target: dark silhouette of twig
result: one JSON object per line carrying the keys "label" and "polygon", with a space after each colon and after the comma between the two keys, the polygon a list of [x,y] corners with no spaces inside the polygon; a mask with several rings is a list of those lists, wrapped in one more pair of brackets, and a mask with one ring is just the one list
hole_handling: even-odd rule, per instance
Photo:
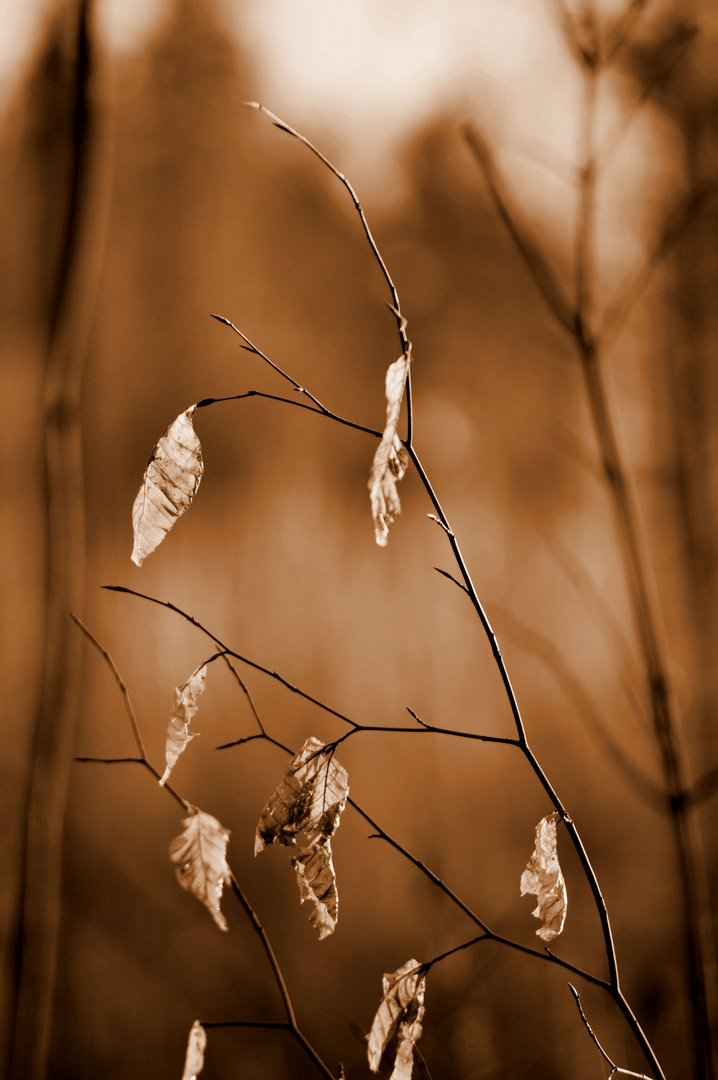
{"label": "dark silhouette of twig", "polygon": [[574,997],[581,1018],[587,1031],[603,1058],[611,1068],[611,1072],[608,1076],[620,1075],[637,1078],[637,1080],[650,1080],[645,1074],[636,1072],[622,1068],[616,1065],[607,1053],[599,1041],[588,1020],[583,1009],[579,993],[573,985],[569,983],[569,987]]}

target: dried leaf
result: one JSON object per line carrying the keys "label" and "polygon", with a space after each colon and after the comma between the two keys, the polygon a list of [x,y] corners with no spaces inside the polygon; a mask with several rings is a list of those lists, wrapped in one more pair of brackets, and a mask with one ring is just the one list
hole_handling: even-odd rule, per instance
{"label": "dried leaf", "polygon": [[389,366],[386,376],[387,421],[381,440],[374,456],[368,483],[376,541],[379,546],[386,547],[388,539],[388,525],[402,512],[396,484],[403,476],[409,464],[409,456],[397,435],[398,422],[411,355],[407,352]]}
{"label": "dried leaf", "polygon": [[557,857],[557,839],[556,826],[561,814],[553,812],[541,820],[536,827],[535,842],[535,850],[522,874],[520,883],[521,895],[532,894],[538,896],[538,905],[532,913],[536,917],[541,919],[542,925],[535,933],[545,941],[551,941],[561,933],[565,921],[567,902],[567,894],[564,880]]}
{"label": "dried leaf", "polygon": [[310,841],[320,836],[331,837],[338,826],[348,793],[347,773],[330,752],[325,752],[325,744],[310,736],[290,763],[282,780],[261,813],[255,837],[255,855],[274,842],[294,846],[296,834],[302,831],[307,833]]}
{"label": "dried leaf", "polygon": [[177,520],[190,505],[200,483],[204,468],[200,443],[191,421],[197,406],[193,405],[178,417],[163,434],[154,449],[133,507],[132,513],[134,537],[133,561],[140,566],[148,554],[154,551]]}
{"label": "dried leaf", "polygon": [[301,903],[309,899],[314,907],[309,922],[318,930],[320,941],[334,931],[338,916],[338,900],[330,840],[326,839],[299,851],[292,859],[300,891]]}
{"label": "dried leaf", "polygon": [[197,699],[204,689],[207,667],[205,664],[200,670],[194,673],[183,687],[176,687],[174,706],[169,718],[165,746],[166,768],[160,782],[161,787],[165,784],[179,756],[194,737],[199,733],[189,731],[189,724],[198,710]]}
{"label": "dried leaf", "polygon": [[413,1067],[413,1048],[422,1033],[422,1021],[424,1014],[425,977],[421,975],[421,970],[418,961],[411,959],[394,972],[383,976],[383,999],[374,1018],[368,1041],[368,1058],[370,1069],[374,1072],[378,1071],[383,1053],[396,1033],[398,1039],[395,1060],[391,1080],[410,1080]]}
{"label": "dried leaf", "polygon": [[230,833],[214,817],[198,809],[183,820],[184,832],[170,843],[169,852],[171,861],[176,864],[176,875],[181,886],[195,895],[207,908],[220,929],[226,931],[228,927],[220,908],[223,885],[231,879],[225,856]]}
{"label": "dried leaf", "polygon": [[306,841],[297,855],[292,858],[302,901],[310,900],[315,907],[309,921],[319,932],[320,940],[335,930],[338,914],[338,899],[330,840],[339,824],[348,794],[348,779],[346,771],[318,739],[310,737],[290,763],[283,778],[263,810],[258,823],[255,840],[255,855],[274,842],[289,846],[296,846],[296,835],[303,833]]}
{"label": "dried leaf", "polygon": [[207,1042],[206,1031],[197,1019],[192,1026],[189,1036],[182,1080],[195,1080],[204,1067],[204,1053]]}

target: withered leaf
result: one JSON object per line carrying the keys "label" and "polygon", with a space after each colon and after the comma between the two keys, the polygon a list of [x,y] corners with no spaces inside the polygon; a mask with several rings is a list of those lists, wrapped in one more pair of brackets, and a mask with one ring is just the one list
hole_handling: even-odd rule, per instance
{"label": "withered leaf", "polygon": [[195,1080],[204,1067],[204,1052],[206,1048],[207,1039],[206,1032],[198,1020],[193,1023],[189,1036],[182,1080]]}
{"label": "withered leaf", "polygon": [[396,1033],[397,1047],[391,1080],[410,1080],[413,1067],[413,1048],[421,1035],[424,1012],[425,977],[421,973],[419,962],[411,959],[394,972],[383,976],[383,999],[374,1018],[368,1040],[368,1058],[370,1069],[374,1072],[378,1071],[383,1053]]}
{"label": "withered leaf", "polygon": [[165,784],[179,756],[194,737],[199,733],[189,731],[190,722],[198,710],[197,697],[204,691],[207,668],[205,664],[200,670],[194,673],[183,687],[176,687],[174,705],[168,724],[165,747],[166,767],[159,785]]}
{"label": "withered leaf", "polygon": [[274,842],[294,846],[296,834],[304,830],[311,839],[320,836],[331,837],[336,829],[348,795],[348,780],[346,771],[319,740],[310,736],[288,766],[286,772],[261,814],[255,837],[255,855]]}
{"label": "withered leaf", "polygon": [[292,859],[300,891],[301,903],[308,899],[314,906],[309,922],[318,930],[320,941],[334,931],[338,915],[338,900],[330,841],[328,838],[299,851]]}
{"label": "withered leaf", "polygon": [[557,857],[557,833],[556,826],[561,814],[557,812],[553,812],[542,819],[536,827],[535,840],[535,849],[521,877],[520,885],[521,895],[532,894],[538,896],[538,905],[532,914],[541,920],[542,925],[535,933],[545,941],[551,941],[561,933],[565,920],[567,904],[567,895],[565,883]]}
{"label": "withered leaf", "polygon": [[388,541],[388,526],[401,511],[401,505],[397,489],[397,483],[405,473],[409,463],[409,455],[398,437],[397,430],[406,379],[410,361],[410,355],[408,351],[388,367],[385,384],[387,404],[387,416],[385,429],[374,456],[368,483],[376,543],[384,548]]}
{"label": "withered leaf", "polygon": [[177,520],[190,505],[199,486],[204,468],[200,443],[193,426],[192,418],[196,409],[194,405],[178,416],[162,435],[154,448],[132,511],[134,542],[132,559],[139,567],[149,553],[154,551]]}
{"label": "withered leaf", "polygon": [[289,846],[296,846],[296,836],[301,833],[305,836],[302,847],[292,859],[299,887],[302,902],[309,900],[314,904],[310,922],[318,930],[320,940],[334,931],[338,915],[338,898],[330,841],[339,824],[349,791],[346,770],[336,762],[332,751],[314,737],[310,737],[290,763],[282,779],[261,814],[255,835],[255,855],[274,842]]}
{"label": "withered leaf", "polygon": [[191,892],[205,905],[220,929],[226,931],[228,927],[220,908],[223,886],[231,878],[225,856],[230,833],[214,817],[198,809],[183,820],[184,832],[172,841],[169,848],[170,859],[176,866],[176,876],[182,888]]}

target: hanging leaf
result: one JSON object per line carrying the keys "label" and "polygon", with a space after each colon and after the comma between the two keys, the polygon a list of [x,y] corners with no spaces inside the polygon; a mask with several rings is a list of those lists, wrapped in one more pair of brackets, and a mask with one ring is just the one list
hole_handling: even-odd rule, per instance
{"label": "hanging leaf", "polygon": [[285,845],[294,846],[296,833],[306,832],[310,841],[321,836],[330,838],[338,826],[348,793],[348,779],[346,771],[335,759],[331,751],[326,751],[325,744],[310,736],[290,763],[282,780],[261,813],[255,836],[255,855],[275,841]]}
{"label": "hanging leaf", "polygon": [[397,1034],[397,1047],[391,1080],[410,1080],[413,1067],[413,1048],[422,1033],[422,1021],[424,1014],[425,977],[421,975],[421,970],[418,961],[411,959],[394,972],[383,976],[383,999],[374,1018],[368,1040],[368,1058],[370,1069],[374,1072],[378,1071],[383,1054],[393,1037]]}
{"label": "hanging leaf", "polygon": [[207,1040],[206,1031],[197,1019],[192,1026],[189,1036],[182,1080],[195,1080],[204,1067],[204,1052],[206,1048]]}
{"label": "hanging leaf", "polygon": [[190,505],[198,489],[204,468],[200,443],[193,426],[192,418],[196,409],[194,404],[178,417],[163,434],[154,449],[149,463],[145,471],[142,484],[134,503],[132,513],[134,537],[133,561],[140,567],[146,556],[154,551],[177,520]]}
{"label": "hanging leaf", "polygon": [[388,526],[402,510],[396,484],[405,474],[410,459],[397,434],[398,423],[411,354],[407,352],[389,366],[386,376],[387,419],[382,438],[375,452],[368,483],[376,543],[384,548],[388,541]]}
{"label": "hanging leaf", "polygon": [[226,921],[220,909],[221,898],[224,884],[230,880],[230,873],[225,857],[229,834],[215,818],[200,809],[183,820],[184,832],[170,843],[169,852],[171,861],[176,864],[176,875],[181,886],[192,893],[206,906],[219,928],[224,931],[228,929]]}
{"label": "hanging leaf", "polygon": [[189,724],[198,710],[197,699],[204,689],[207,667],[205,664],[200,670],[194,673],[183,687],[176,687],[174,706],[169,719],[165,746],[166,768],[159,782],[161,786],[165,784],[179,756],[194,737],[200,733],[189,731]]}
{"label": "hanging leaf", "polygon": [[557,812],[553,812],[541,820],[536,827],[535,842],[535,850],[522,874],[520,883],[521,895],[532,894],[538,896],[538,905],[532,914],[541,920],[542,925],[535,933],[545,941],[551,941],[561,933],[565,920],[567,904],[567,894],[564,880],[557,857],[557,835],[556,826],[561,814]]}
{"label": "hanging leaf", "polygon": [[318,930],[320,940],[332,933],[336,925],[338,914],[338,900],[330,840],[326,839],[299,851],[292,859],[300,891],[301,902],[310,900],[314,909],[310,917],[310,924]]}
{"label": "hanging leaf", "polygon": [[274,842],[288,846],[296,846],[296,836],[303,832],[305,841],[298,853],[292,858],[302,901],[310,900],[314,907],[309,921],[319,932],[320,940],[334,931],[338,916],[338,899],[330,840],[339,824],[349,791],[346,770],[336,762],[332,752],[316,738],[310,737],[290,763],[282,780],[261,813],[255,836],[255,855]]}

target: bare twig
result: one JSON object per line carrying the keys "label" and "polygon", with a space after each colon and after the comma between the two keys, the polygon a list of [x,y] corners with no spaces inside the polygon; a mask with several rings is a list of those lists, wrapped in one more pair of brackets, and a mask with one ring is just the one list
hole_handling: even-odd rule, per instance
{"label": "bare twig", "polygon": [[620,1075],[637,1078],[637,1080],[649,1080],[646,1074],[624,1069],[616,1065],[607,1053],[599,1041],[588,1020],[583,1009],[579,993],[573,985],[569,983],[569,987],[574,997],[581,1018],[587,1031],[603,1058],[611,1068],[610,1076],[616,1075]]}

